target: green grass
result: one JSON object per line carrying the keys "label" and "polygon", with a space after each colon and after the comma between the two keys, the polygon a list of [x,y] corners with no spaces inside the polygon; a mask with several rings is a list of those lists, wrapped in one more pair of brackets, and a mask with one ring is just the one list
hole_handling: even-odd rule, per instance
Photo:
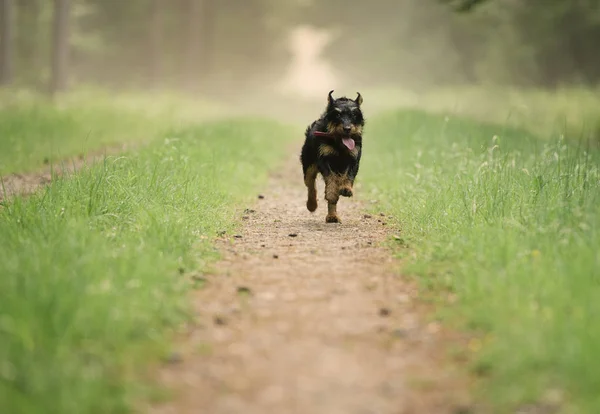
{"label": "green grass", "polygon": [[395,86],[364,91],[370,105],[380,110],[388,110],[400,108],[417,108],[433,113],[472,117],[476,119],[524,129],[535,134],[541,139],[545,139],[558,132],[564,133],[569,138],[574,137],[577,141],[582,135],[594,140],[600,145],[600,98],[599,89],[579,87],[567,87],[554,90],[509,87],[498,87],[464,86],[440,88],[416,92],[396,87]]}
{"label": "green grass", "polygon": [[[146,388],[140,388],[137,381],[144,368],[168,351],[168,338],[172,328],[186,318],[188,281],[190,273],[203,271],[216,256],[211,242],[219,231],[232,231],[238,211],[266,178],[266,168],[279,158],[289,132],[287,127],[261,120],[240,119],[172,129],[168,134],[162,134],[139,152],[107,157],[105,161],[53,182],[48,188],[28,198],[15,198],[0,208],[0,411],[13,414],[48,413],[125,413]],[[78,135],[80,128],[51,119],[50,112],[45,114],[48,130]],[[14,121],[14,130],[18,131],[19,123]]]}
{"label": "green grass", "polygon": [[381,198],[384,208],[395,217],[404,242],[397,242],[397,250],[407,263],[404,271],[417,276],[425,289],[444,303],[448,295],[455,295],[458,301],[443,316],[451,318],[459,327],[478,332],[482,347],[475,343],[471,370],[481,378],[483,396],[496,405],[494,412],[514,412],[515,407],[534,402],[544,404],[548,398],[577,413],[600,412],[600,361],[597,356],[600,345],[600,325],[596,322],[600,311],[600,153],[586,148],[586,142],[554,136],[539,138],[522,130],[453,117],[447,118],[415,111],[396,111],[371,120],[366,140],[362,180],[372,192],[371,198]]}
{"label": "green grass", "polygon": [[111,95],[97,91],[77,91],[64,96],[54,105],[37,95],[24,92],[0,94],[0,175],[38,170],[48,164],[59,162],[68,157],[83,155],[122,143],[134,143],[149,140],[162,129],[178,124],[187,124],[219,116],[225,111],[216,104],[200,101],[191,102],[182,98],[163,93],[140,95],[115,94]]}

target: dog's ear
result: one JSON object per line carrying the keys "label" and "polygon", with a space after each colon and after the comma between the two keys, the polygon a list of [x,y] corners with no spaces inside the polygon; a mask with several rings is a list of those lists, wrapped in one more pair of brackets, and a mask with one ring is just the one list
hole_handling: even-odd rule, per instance
{"label": "dog's ear", "polygon": [[363,99],[360,93],[358,91],[357,93],[357,99],[356,97],[355,101],[358,106],[361,106],[363,102]]}
{"label": "dog's ear", "polygon": [[334,100],[333,96],[332,98],[332,92],[333,94],[334,90],[331,90],[328,95],[328,105],[329,105],[333,104]]}

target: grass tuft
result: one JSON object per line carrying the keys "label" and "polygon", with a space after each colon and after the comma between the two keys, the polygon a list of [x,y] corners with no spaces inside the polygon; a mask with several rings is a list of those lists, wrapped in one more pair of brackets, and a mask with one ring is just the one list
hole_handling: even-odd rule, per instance
{"label": "grass tuft", "polygon": [[[134,382],[143,367],[166,352],[169,332],[186,318],[187,305],[185,292],[191,285],[188,275],[199,275],[216,256],[211,242],[220,231],[230,235],[236,222],[237,212],[266,178],[266,168],[280,157],[289,129],[267,121],[239,119],[191,127],[177,128],[153,141],[139,152],[107,157],[101,162],[56,180],[47,188],[28,198],[13,198],[0,208],[0,378],[1,411],[8,413],[127,413],[138,389]],[[43,115],[49,131],[78,135],[79,129],[66,121],[54,119],[50,111]],[[27,114],[14,121],[14,130],[18,131]]]}
{"label": "grass tuft", "polygon": [[543,400],[547,394],[563,396],[555,404],[565,407],[570,404],[581,412],[596,412],[599,408],[600,366],[596,357],[600,344],[600,326],[594,321],[600,312],[600,230],[600,154],[587,139],[566,139],[561,134],[541,139],[524,130],[472,121],[468,119],[427,114],[416,111],[399,111],[372,120],[364,159],[363,178],[375,197],[379,197],[402,229],[401,236],[413,250],[398,249],[399,254],[409,252],[406,271],[419,276],[423,286],[441,300],[449,295],[459,298],[452,309],[454,317],[466,327],[481,333],[482,341],[471,349],[474,359],[473,372],[484,378],[486,396],[508,412],[527,402]]}

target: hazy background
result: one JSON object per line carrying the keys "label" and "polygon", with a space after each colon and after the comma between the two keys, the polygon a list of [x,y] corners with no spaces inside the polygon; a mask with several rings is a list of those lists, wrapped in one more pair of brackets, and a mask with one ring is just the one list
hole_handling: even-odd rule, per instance
{"label": "hazy background", "polygon": [[600,0],[368,0],[1,0],[0,80],[5,85],[54,93],[83,85],[124,90],[175,90],[223,99],[252,101],[254,97],[272,94],[305,97],[321,97],[334,87],[348,94],[358,90],[395,87],[416,92],[444,86],[477,85],[503,85],[550,88],[567,85],[596,85],[600,77]]}

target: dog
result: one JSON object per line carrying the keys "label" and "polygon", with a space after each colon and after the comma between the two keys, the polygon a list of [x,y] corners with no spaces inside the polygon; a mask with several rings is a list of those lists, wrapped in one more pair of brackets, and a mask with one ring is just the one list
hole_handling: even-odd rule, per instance
{"label": "dog", "polygon": [[303,168],[304,182],[308,190],[307,209],[311,212],[316,211],[318,205],[317,200],[316,182],[317,174],[321,174],[325,182],[325,199],[328,204],[328,211],[325,221],[329,223],[342,223],[337,213],[337,204],[340,196],[349,197],[353,196],[353,185],[359,170],[359,166],[362,154],[362,137],[365,121],[361,107],[363,99],[359,92],[354,100],[344,97],[333,99],[333,90],[328,93],[326,109],[320,118],[307,127],[305,134],[305,141],[302,148],[300,159]]}

